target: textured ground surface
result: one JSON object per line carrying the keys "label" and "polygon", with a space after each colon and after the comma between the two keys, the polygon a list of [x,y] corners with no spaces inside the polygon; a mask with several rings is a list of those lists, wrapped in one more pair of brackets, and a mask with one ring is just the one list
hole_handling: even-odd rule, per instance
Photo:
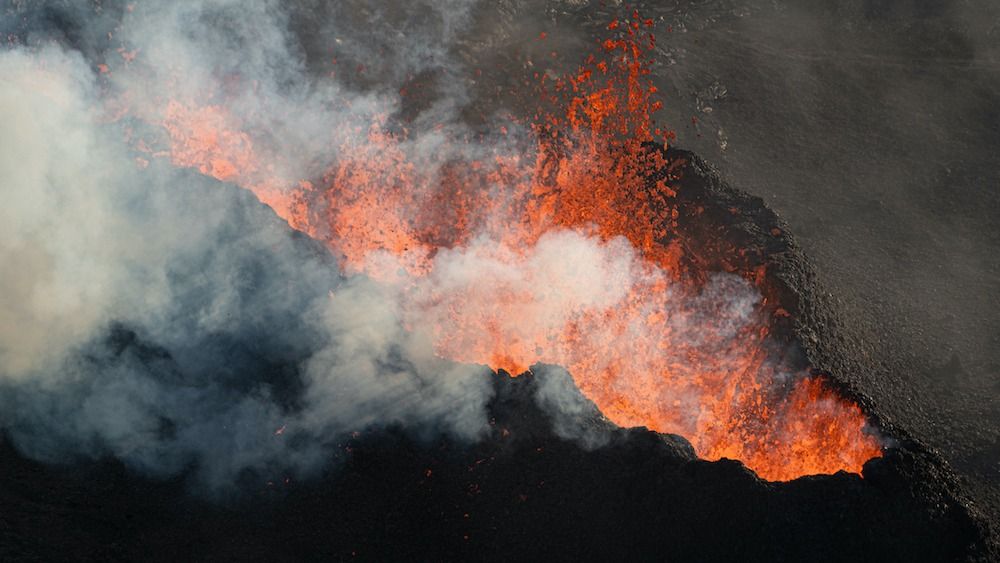
{"label": "textured ground surface", "polygon": [[683,3],[660,9],[675,28],[662,45],[669,63],[660,70],[672,121],[679,124],[680,144],[710,160],[732,184],[761,197],[787,222],[843,318],[844,332],[882,366],[878,371],[849,375],[869,381],[872,397],[888,416],[940,452],[970,483],[981,503],[997,519],[1000,499],[1000,234],[997,216],[1000,206],[1000,14],[995,4],[984,2],[913,2],[845,2],[837,10],[799,2],[795,8],[719,2]]}
{"label": "textured ground surface", "polygon": [[[789,224],[840,319],[841,334],[864,361],[841,375],[864,385],[884,414],[934,448],[967,480],[981,505],[1000,520],[1000,251],[1000,39],[1000,5],[986,1],[860,0],[834,3],[745,0],[634,2],[644,15],[656,19],[658,38],[656,80],[667,103],[663,119],[678,132],[678,145],[699,154],[733,185],[762,199]],[[530,70],[547,64],[552,49],[571,62],[587,51],[608,21],[622,14],[618,3],[568,0],[539,5],[512,0],[496,4],[501,16],[487,17],[470,45],[490,44],[489,62],[504,68],[487,82],[499,83],[522,67]],[[533,40],[541,30],[549,35],[544,46]],[[479,61],[484,55],[472,48],[470,58]],[[486,99],[494,90],[481,88]]]}
{"label": "textured ground surface", "polygon": [[[332,455],[330,472],[318,482],[247,482],[244,496],[217,505],[187,494],[183,478],[168,482],[143,480],[113,460],[81,467],[48,468],[24,460],[7,446],[0,447],[0,502],[0,559],[77,560],[158,559],[172,560],[429,559],[582,559],[623,560],[655,556],[688,560],[987,560],[994,556],[983,513],[955,474],[918,437],[909,435],[892,406],[884,407],[873,398],[892,389],[877,357],[867,356],[847,317],[818,289],[814,273],[782,221],[758,199],[729,189],[702,160],[689,153],[674,151],[670,158],[683,161],[680,229],[690,236],[710,232],[747,251],[744,264],[726,259],[738,270],[767,263],[770,281],[764,290],[797,319],[774,327],[777,337],[802,342],[803,360],[840,375],[834,384],[860,401],[898,443],[885,457],[865,464],[864,478],[843,473],[780,483],[763,483],[736,461],[698,461],[684,439],[641,430],[613,430],[606,446],[590,450],[554,435],[552,421],[536,402],[535,381],[560,376],[570,386],[564,371],[542,365],[517,380],[495,375],[496,395],[490,406],[494,426],[488,438],[470,448],[445,441],[417,442],[392,429],[364,433],[344,441]],[[202,178],[206,190],[225,190],[247,207],[246,220],[279,222],[239,189]],[[601,433],[609,426],[592,407],[570,423]],[[118,336],[120,355],[156,345]],[[690,248],[712,262],[715,244],[710,249]]]}
{"label": "textured ground surface", "polygon": [[846,473],[774,485],[761,482],[738,463],[694,461],[687,443],[641,430],[620,433],[609,446],[589,452],[552,436],[544,415],[534,407],[532,377],[498,380],[494,437],[469,450],[444,443],[420,445],[395,432],[370,433],[344,443],[340,465],[320,486],[276,485],[259,488],[242,501],[229,505],[204,505],[183,494],[178,484],[139,482],[113,462],[63,473],[14,459],[6,449],[0,452],[5,484],[0,490],[5,509],[0,521],[0,555],[6,560],[352,560],[686,560],[832,561],[873,559],[882,561],[961,560],[981,550],[977,530],[960,505],[942,491],[940,471],[921,457],[898,452],[866,466],[864,479]]}

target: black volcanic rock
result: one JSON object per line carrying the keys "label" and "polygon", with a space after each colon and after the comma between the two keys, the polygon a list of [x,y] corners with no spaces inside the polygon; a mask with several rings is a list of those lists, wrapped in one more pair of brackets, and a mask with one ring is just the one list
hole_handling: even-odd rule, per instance
{"label": "black volcanic rock", "polygon": [[[772,305],[790,313],[774,316],[773,333],[798,349],[801,362],[824,372],[840,392],[856,400],[894,441],[884,457],[866,463],[863,476],[847,474],[807,477],[785,483],[766,483],[736,460],[699,461],[684,438],[613,426],[569,384],[562,369],[540,365],[514,379],[503,373],[489,376],[496,392],[488,408],[492,417],[489,435],[473,446],[438,437],[416,437],[401,427],[374,428],[344,440],[331,454],[326,474],[307,482],[249,475],[238,498],[206,500],[192,493],[184,475],[167,480],[145,478],[113,459],[58,468],[28,461],[5,441],[0,448],[0,560],[342,560],[602,560],[919,561],[988,560],[996,556],[980,512],[946,464],[874,405],[858,370],[878,369],[850,337],[782,222],[758,200],[727,187],[712,169],[691,153],[670,149],[668,158],[685,163],[675,170],[681,214],[678,230],[690,259],[704,267],[750,274],[764,268],[764,291]],[[136,361],[170,363],[169,353],[118,325],[107,336],[117,351],[132,350]],[[554,384],[576,407],[567,415],[546,407],[545,389]],[[295,373],[249,354],[240,368],[246,372]],[[304,253],[320,252],[312,242],[297,236]]]}
{"label": "black volcanic rock", "polygon": [[113,461],[71,471],[48,468],[23,460],[7,447],[0,456],[3,479],[3,559],[132,559],[189,560],[213,559],[292,560],[359,558],[369,560],[636,560],[808,560],[951,561],[983,555],[980,531],[966,510],[942,486],[950,476],[937,474],[930,462],[901,448],[865,465],[864,478],[843,473],[780,483],[763,482],[737,461],[708,462],[695,459],[681,438],[638,429],[608,429],[608,443],[591,451],[552,434],[550,416],[536,404],[537,388],[553,369],[538,365],[520,377],[493,376],[497,394],[491,406],[491,436],[472,448],[444,441],[419,441],[397,427],[364,433],[344,443],[327,475],[318,482],[263,484],[231,504],[211,504],[185,494],[182,482],[155,482],[138,478]]}

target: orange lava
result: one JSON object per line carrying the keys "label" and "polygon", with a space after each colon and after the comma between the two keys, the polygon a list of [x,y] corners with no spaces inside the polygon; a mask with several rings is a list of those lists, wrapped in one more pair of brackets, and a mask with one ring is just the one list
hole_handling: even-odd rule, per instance
{"label": "orange lava", "polygon": [[[878,440],[865,430],[866,419],[859,407],[826,388],[821,380],[784,372],[767,335],[767,313],[761,303],[751,304],[745,319],[729,324],[731,313],[712,309],[731,292],[744,291],[737,282],[711,282],[683,271],[681,246],[670,240],[678,215],[669,178],[651,185],[652,173],[677,166],[642,143],[669,140],[650,117],[660,107],[649,79],[646,54],[654,43],[648,22],[635,15],[609,25],[601,56],[590,57],[575,75],[553,80],[540,75],[542,101],[528,142],[455,138],[430,161],[414,159],[406,145],[407,138],[377,121],[331,152],[337,157],[324,176],[293,186],[272,176],[253,139],[223,107],[190,100],[169,102],[160,123],[168,132],[173,163],[246,187],[298,229],[326,242],[348,272],[362,272],[402,291],[409,324],[428,323],[438,355],[459,361],[481,363],[516,374],[538,361],[566,366],[585,395],[614,423],[685,435],[703,459],[736,458],[768,480],[788,480],[802,475],[860,471],[865,461],[882,454]],[[601,250],[628,270],[627,280],[610,275],[607,292],[581,296],[571,270],[563,277],[533,266],[555,236],[568,231],[601,240]],[[445,275],[441,265],[458,254],[494,269],[497,275],[461,282],[432,283]],[[460,149],[466,144],[477,144],[475,159]],[[515,280],[510,272],[530,272]]]}

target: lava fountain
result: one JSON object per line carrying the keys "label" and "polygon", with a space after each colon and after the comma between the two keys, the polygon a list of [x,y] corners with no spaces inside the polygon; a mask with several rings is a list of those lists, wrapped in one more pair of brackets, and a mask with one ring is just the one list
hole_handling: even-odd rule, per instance
{"label": "lava fountain", "polygon": [[[414,157],[414,138],[388,114],[337,132],[331,160],[319,174],[304,171],[299,179],[275,171],[282,168],[227,105],[225,91],[167,99],[153,111],[134,111],[122,95],[123,116],[131,113],[166,130],[167,145],[161,153],[136,140],[136,149],[250,189],[294,228],[325,242],[347,275],[364,274],[399,294],[408,325],[431,326],[432,346],[439,356],[518,374],[537,362],[566,366],[584,394],[615,424],[684,435],[703,459],[737,458],[765,479],[778,481],[842,471],[859,473],[865,462],[882,452],[859,407],[784,359],[768,325],[775,308],[760,295],[760,272],[715,273],[699,268],[677,231],[676,166],[661,148],[673,138],[652,119],[661,104],[649,77],[653,22],[634,14],[610,24],[597,52],[569,76],[540,75],[524,97],[538,100],[533,120],[511,122],[487,132],[440,130],[432,156]],[[234,88],[254,88],[229,75],[223,82]],[[141,68],[142,52],[132,63]]]}

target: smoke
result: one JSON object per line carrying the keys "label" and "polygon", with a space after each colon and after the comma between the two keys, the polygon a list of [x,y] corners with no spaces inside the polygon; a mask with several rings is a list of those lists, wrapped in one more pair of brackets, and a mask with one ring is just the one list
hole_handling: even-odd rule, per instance
{"label": "smoke", "polygon": [[[0,257],[7,266],[0,275],[0,425],[18,448],[35,458],[56,463],[111,455],[142,471],[162,477],[189,470],[203,489],[226,490],[250,473],[309,474],[325,465],[329,445],[350,432],[398,423],[421,435],[451,434],[461,439],[476,439],[486,428],[485,404],[493,391],[483,367],[450,363],[436,357],[425,333],[403,329],[399,294],[361,278],[345,280],[325,250],[293,232],[249,194],[171,166],[155,155],[162,132],[147,125],[169,121],[169,101],[225,100],[224,116],[234,116],[253,136],[233,141],[245,144],[249,163],[268,162],[270,169],[239,168],[230,177],[247,185],[267,181],[280,190],[290,178],[306,177],[335,155],[320,153],[349,140],[346,135],[399,107],[397,99],[371,88],[365,92],[315,77],[288,27],[289,14],[276,2],[206,2],[119,8],[120,25],[105,10],[60,4],[11,8],[3,28],[22,32],[18,41],[0,54],[5,86],[0,93],[0,115],[7,128],[0,155],[0,177],[6,203],[0,212]],[[433,29],[417,43],[425,47],[384,59],[358,52],[347,55],[386,62],[386,80],[441,66],[443,46],[462,12],[457,4],[416,12]],[[116,101],[128,99],[130,119],[113,120]],[[149,150],[133,152],[135,138],[149,139]],[[430,150],[435,143],[417,140],[414,150]]]}
{"label": "smoke", "polygon": [[10,126],[0,151],[0,176],[4,190],[0,250],[5,266],[0,283],[0,424],[17,447],[34,458],[55,462],[112,455],[143,471],[162,476],[192,470],[199,485],[217,491],[231,487],[248,472],[283,471],[307,475],[323,466],[325,446],[347,433],[377,425],[402,424],[428,436],[443,432],[471,440],[486,428],[485,404],[492,392],[483,367],[457,365],[436,358],[420,333],[403,330],[396,299],[363,278],[345,280],[325,249],[293,232],[250,194],[161,161],[139,162],[126,144],[123,124],[104,122],[99,76],[79,53],[51,45],[9,49],[0,54],[0,69],[7,82],[0,96],[0,117]]}
{"label": "smoke", "polygon": [[[588,311],[621,308],[637,287],[664,285],[662,308],[678,308],[668,327],[672,335],[703,353],[725,357],[752,321],[757,292],[734,276],[718,276],[685,307],[664,273],[642,262],[627,240],[565,230],[548,232],[529,249],[513,249],[488,234],[434,255],[429,276],[377,283],[363,276],[345,277],[327,249],[290,228],[250,193],[210,178],[245,186],[280,213],[292,210],[291,194],[302,179],[317,178],[344,153],[356,157],[373,122],[410,129],[400,148],[425,177],[413,190],[432,190],[439,166],[456,150],[469,162],[481,153],[509,150],[509,145],[448,146],[442,139],[467,131],[461,117],[470,102],[463,76],[470,73],[454,52],[476,8],[472,2],[413,3],[398,11],[373,3],[211,2],[14,6],[2,22],[18,39],[0,54],[0,121],[9,125],[0,150],[0,179],[6,204],[0,207],[0,258],[6,266],[0,274],[0,427],[26,455],[53,463],[111,456],[156,477],[190,472],[198,486],[218,493],[254,477],[292,474],[307,477],[327,465],[333,444],[350,432],[398,424],[421,438],[443,434],[474,441],[486,432],[492,384],[472,352],[488,342],[510,342],[512,357],[496,357],[498,368],[527,351],[569,361],[557,343],[532,342],[525,335],[558,334]],[[594,448],[606,442],[603,430],[579,426],[594,410],[565,376],[551,375],[539,391],[538,402],[553,413],[556,433]],[[445,338],[450,356],[466,364],[441,359],[442,334],[457,306],[487,329]],[[617,338],[648,337],[597,326],[580,336],[591,350]],[[372,269],[404,272],[406,266],[387,253],[368,256]],[[675,401],[693,427],[699,407],[691,396]],[[400,88],[416,84],[427,90],[417,101],[401,96]],[[178,150],[176,135],[207,142]],[[703,341],[697,326],[713,327],[715,337]],[[334,45],[335,56],[316,47]]]}
{"label": "smoke", "polygon": [[553,432],[564,439],[572,440],[589,449],[596,449],[611,442],[613,425],[603,417],[593,402],[588,400],[581,394],[575,391],[576,387],[571,375],[564,369],[554,366],[541,365],[533,367],[533,373],[538,377],[539,385],[535,398],[536,402],[542,409],[551,414]]}
{"label": "smoke", "polygon": [[[33,56],[20,52],[5,53],[0,70],[11,79],[0,95],[0,111],[9,127],[0,152],[0,176],[7,202],[0,214],[0,256],[6,265],[18,264],[16,268],[6,267],[0,285],[3,300],[0,304],[0,354],[8,377],[18,377],[33,365],[43,363],[54,347],[57,354],[77,344],[102,320],[103,304],[108,302],[106,265],[116,250],[93,245],[100,240],[100,225],[117,221],[88,197],[106,180],[111,171],[94,170],[88,175],[79,174],[89,168],[87,148],[96,142],[85,120],[86,110],[83,101],[72,92],[87,86],[87,73],[74,58],[52,50],[40,53],[51,67],[47,70],[38,69]],[[90,248],[95,248],[89,261],[78,258]],[[79,217],[67,223],[58,219]]]}
{"label": "smoke", "polygon": [[[498,342],[511,347],[515,356],[524,356],[517,348],[542,346],[531,339],[536,335],[561,335],[568,324],[579,318],[584,311],[605,310],[621,306],[632,288],[646,281],[643,277],[657,275],[644,272],[640,259],[625,238],[616,238],[605,243],[573,231],[552,231],[544,235],[524,256],[489,238],[479,238],[464,248],[442,250],[435,258],[431,274],[419,280],[407,297],[410,313],[409,324],[427,323],[437,326],[450,326],[456,309],[462,309],[462,319],[474,319],[489,328],[480,331],[460,330],[456,338],[462,339],[448,347],[450,352],[458,356],[496,347]],[[527,365],[510,366],[503,363],[504,358],[495,358],[502,367],[516,372]],[[545,346],[551,348],[554,343],[548,342]]]}

